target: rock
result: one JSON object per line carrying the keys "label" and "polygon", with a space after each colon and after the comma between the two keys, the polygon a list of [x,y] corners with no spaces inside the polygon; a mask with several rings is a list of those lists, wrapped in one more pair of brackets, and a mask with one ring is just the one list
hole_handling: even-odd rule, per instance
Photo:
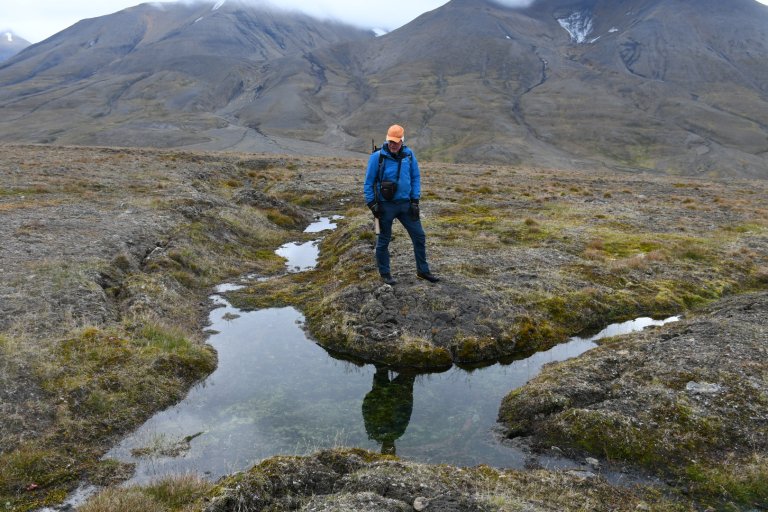
{"label": "rock", "polygon": [[426,509],[427,508],[429,504],[429,500],[427,498],[421,497],[417,497],[414,501],[413,506],[414,510],[418,511],[422,511]]}
{"label": "rock", "polygon": [[572,476],[582,479],[593,479],[597,477],[597,475],[591,471],[575,470],[570,470],[565,472]]}
{"label": "rock", "polygon": [[700,383],[691,381],[686,384],[686,390],[692,393],[699,394],[716,394],[721,392],[722,388],[720,385],[712,383]]}
{"label": "rock", "polygon": [[587,464],[594,469],[599,469],[600,465],[600,463],[597,459],[593,458],[590,457],[585,459],[586,464]]}

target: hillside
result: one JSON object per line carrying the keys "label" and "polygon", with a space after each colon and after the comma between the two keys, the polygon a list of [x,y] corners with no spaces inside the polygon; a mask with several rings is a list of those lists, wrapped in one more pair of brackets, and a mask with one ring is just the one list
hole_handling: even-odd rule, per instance
{"label": "hillside", "polygon": [[406,126],[410,145],[418,149],[421,158],[442,161],[520,163],[581,169],[600,168],[653,171],[677,175],[766,177],[768,150],[768,36],[768,8],[752,0],[717,2],[710,0],[538,0],[526,9],[505,8],[487,0],[454,0],[383,36],[280,11],[264,12],[228,2],[214,11],[209,3],[160,9],[149,4],[79,23],[0,66],[0,106],[7,115],[0,123],[2,141],[269,151],[308,154],[363,152],[394,121]]}
{"label": "hillside", "polygon": [[[314,48],[344,41],[372,38],[374,33],[331,22],[322,22],[303,15],[228,2],[219,7],[210,3],[142,4],[108,16],[84,20],[40,43],[0,67],[0,104],[7,115],[2,126],[2,141],[20,140],[32,142],[138,146],[177,146],[203,142],[211,137],[227,138],[217,130],[228,128],[225,111],[232,100],[252,93],[259,68],[279,57],[304,54]],[[267,148],[274,144],[271,140],[261,137]]]}

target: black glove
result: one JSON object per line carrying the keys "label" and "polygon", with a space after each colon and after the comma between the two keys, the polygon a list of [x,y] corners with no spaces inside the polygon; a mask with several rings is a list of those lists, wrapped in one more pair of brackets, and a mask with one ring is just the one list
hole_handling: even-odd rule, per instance
{"label": "black glove", "polygon": [[374,218],[380,218],[381,216],[381,211],[378,202],[374,200],[369,203],[367,203],[367,205],[373,214]]}
{"label": "black glove", "polygon": [[417,199],[412,199],[410,202],[410,207],[409,212],[411,219],[415,221],[420,219],[420,215],[419,200]]}

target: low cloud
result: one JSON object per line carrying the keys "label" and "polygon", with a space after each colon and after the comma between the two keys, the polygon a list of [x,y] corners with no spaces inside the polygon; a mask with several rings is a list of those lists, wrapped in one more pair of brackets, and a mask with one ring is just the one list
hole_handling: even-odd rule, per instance
{"label": "low cloud", "polygon": [[493,2],[503,6],[517,8],[524,8],[529,6],[534,3],[535,0],[490,0]]}

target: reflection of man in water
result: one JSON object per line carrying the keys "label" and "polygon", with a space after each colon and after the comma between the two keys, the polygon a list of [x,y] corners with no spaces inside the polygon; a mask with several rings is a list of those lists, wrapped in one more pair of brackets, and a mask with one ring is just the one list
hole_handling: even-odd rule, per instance
{"label": "reflection of man in water", "polygon": [[401,437],[407,428],[411,416],[413,404],[413,386],[416,375],[399,373],[394,379],[389,379],[389,371],[385,368],[377,367],[373,380],[372,390],[368,392],[363,401],[362,410],[365,427],[369,438],[382,443],[381,453],[395,455],[395,440]]}

